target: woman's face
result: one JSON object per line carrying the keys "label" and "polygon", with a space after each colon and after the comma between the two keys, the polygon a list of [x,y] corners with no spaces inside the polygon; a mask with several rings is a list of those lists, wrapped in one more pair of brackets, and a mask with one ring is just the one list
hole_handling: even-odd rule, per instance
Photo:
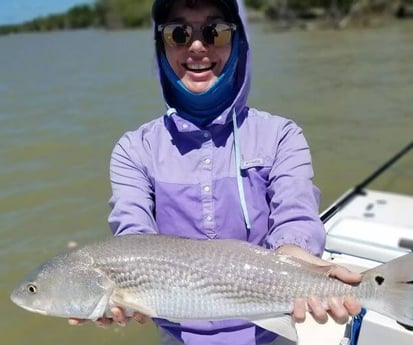
{"label": "woman's face", "polygon": [[196,93],[200,93],[207,90],[215,82],[222,71],[230,55],[231,49],[231,43],[221,46],[206,43],[200,30],[203,25],[210,23],[223,23],[224,19],[222,11],[207,2],[200,1],[196,8],[186,8],[184,0],[177,0],[172,7],[168,17],[168,22],[175,22],[187,24],[193,28],[192,36],[187,45],[170,47],[164,42],[166,57],[171,67],[182,82],[189,90]]}

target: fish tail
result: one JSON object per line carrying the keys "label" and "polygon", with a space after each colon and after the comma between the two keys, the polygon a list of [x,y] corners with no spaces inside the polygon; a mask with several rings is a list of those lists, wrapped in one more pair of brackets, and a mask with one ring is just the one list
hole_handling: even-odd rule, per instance
{"label": "fish tail", "polygon": [[[407,326],[413,327],[413,252],[395,259],[365,272],[365,277],[372,279],[376,285],[377,291],[381,290],[383,298],[379,301],[372,302],[371,309],[390,317]],[[366,305],[367,309],[370,306]]]}

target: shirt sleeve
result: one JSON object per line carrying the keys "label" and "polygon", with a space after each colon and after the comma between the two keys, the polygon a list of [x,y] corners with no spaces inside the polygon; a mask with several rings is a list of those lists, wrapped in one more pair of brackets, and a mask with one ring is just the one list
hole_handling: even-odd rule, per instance
{"label": "shirt sleeve", "polygon": [[148,167],[143,158],[144,154],[143,143],[138,132],[129,132],[122,137],[115,146],[110,161],[110,178],[112,190],[112,196],[109,201],[111,209],[108,220],[111,230],[114,235],[132,234],[153,233],[157,233],[157,228],[154,215],[154,190],[152,182],[148,175]]}
{"label": "shirt sleeve", "polygon": [[283,127],[278,143],[275,160],[270,172],[268,192],[270,200],[269,233],[266,240],[266,246],[274,249],[287,244],[296,245],[316,255],[321,256],[325,245],[325,230],[319,216],[319,203],[320,193],[318,188],[313,183],[313,171],[309,147],[300,128],[293,121],[288,121]]}

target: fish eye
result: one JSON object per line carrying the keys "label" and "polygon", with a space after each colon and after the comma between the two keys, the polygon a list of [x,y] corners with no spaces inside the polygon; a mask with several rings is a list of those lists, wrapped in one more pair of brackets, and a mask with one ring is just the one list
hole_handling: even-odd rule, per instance
{"label": "fish eye", "polygon": [[31,283],[32,284],[28,284],[26,287],[26,290],[31,294],[36,294],[37,292],[37,287],[36,285]]}

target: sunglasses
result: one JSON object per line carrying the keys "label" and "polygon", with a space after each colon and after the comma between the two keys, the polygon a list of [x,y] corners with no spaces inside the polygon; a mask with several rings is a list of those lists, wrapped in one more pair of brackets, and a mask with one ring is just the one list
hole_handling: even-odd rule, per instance
{"label": "sunglasses", "polygon": [[222,22],[220,23],[211,23],[203,25],[199,30],[195,30],[191,25],[182,23],[169,23],[158,25],[157,31],[161,33],[163,40],[169,47],[186,46],[191,40],[194,32],[201,31],[204,42],[210,45],[218,46],[223,46],[231,43],[232,34],[236,29],[236,25],[233,23],[228,23]]}

